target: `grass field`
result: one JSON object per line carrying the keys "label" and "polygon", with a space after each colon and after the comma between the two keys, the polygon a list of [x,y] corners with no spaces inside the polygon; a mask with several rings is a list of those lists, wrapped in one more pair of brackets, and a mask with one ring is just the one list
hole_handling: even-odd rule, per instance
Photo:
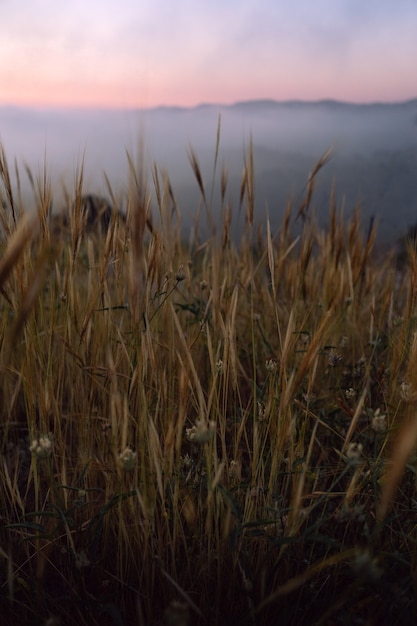
{"label": "grass field", "polygon": [[[212,188],[203,180],[196,155],[189,153],[192,171],[201,193],[201,218],[207,235],[200,238],[198,222],[190,239],[183,239],[181,212],[168,179],[154,170],[152,191],[158,206],[152,217],[150,192],[133,162],[129,161],[126,223],[115,214],[107,233],[87,232],[82,207],[82,167],[67,203],[73,206],[66,231],[58,237],[50,224],[51,191],[47,176],[32,181],[37,204],[36,215],[26,216],[17,191],[12,189],[5,153],[1,151],[0,372],[1,449],[0,482],[0,624],[80,625],[311,624],[415,624],[417,581],[417,514],[415,445],[417,441],[417,256],[411,245],[400,270],[393,254],[378,255],[374,249],[376,228],[361,225],[359,212],[347,220],[332,199],[327,230],[317,227],[312,210],[315,180],[328,155],[313,168],[301,207],[289,207],[279,232],[271,233],[267,218],[260,230],[254,220],[254,171],[250,150],[242,177],[240,200],[246,223],[239,242],[232,239],[226,171],[218,172],[215,151]],[[214,237],[211,210],[213,194],[221,200],[223,220]],[[114,207],[120,202],[108,189]]]}

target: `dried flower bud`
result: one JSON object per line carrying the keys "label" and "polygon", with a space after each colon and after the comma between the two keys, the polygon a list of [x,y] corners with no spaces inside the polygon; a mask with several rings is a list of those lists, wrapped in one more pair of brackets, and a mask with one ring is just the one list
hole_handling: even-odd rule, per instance
{"label": "dried flower bud", "polygon": [[186,274],[185,274],[183,265],[180,265],[177,272],[175,276],[176,281],[179,282],[183,281],[186,277]]}

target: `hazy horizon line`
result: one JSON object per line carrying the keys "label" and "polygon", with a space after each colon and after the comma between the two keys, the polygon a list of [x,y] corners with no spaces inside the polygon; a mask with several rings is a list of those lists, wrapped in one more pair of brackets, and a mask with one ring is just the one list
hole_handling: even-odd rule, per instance
{"label": "hazy horizon line", "polygon": [[47,111],[107,111],[111,112],[122,111],[140,111],[144,112],[162,110],[191,111],[206,108],[231,108],[248,105],[256,105],[260,106],[271,105],[322,105],[326,104],[359,107],[388,106],[402,106],[417,103],[417,93],[416,96],[402,100],[375,100],[367,102],[346,100],[326,97],[317,99],[309,99],[291,98],[282,100],[271,98],[257,98],[238,100],[231,102],[202,102],[192,105],[160,104],[152,106],[124,106],[88,105],[49,105],[6,103],[0,103],[0,109],[13,109]]}

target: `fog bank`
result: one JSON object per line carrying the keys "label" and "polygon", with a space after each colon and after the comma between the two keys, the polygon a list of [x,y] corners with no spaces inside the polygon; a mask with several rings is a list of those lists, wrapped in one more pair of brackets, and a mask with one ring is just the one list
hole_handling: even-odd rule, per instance
{"label": "fog bank", "polygon": [[288,198],[300,203],[309,172],[324,152],[333,145],[332,159],[318,175],[318,186],[314,204],[316,214],[325,223],[328,214],[331,186],[334,181],[338,205],[349,215],[357,203],[361,204],[364,221],[374,214],[379,221],[381,237],[396,237],[417,220],[417,100],[396,104],[355,105],[330,101],[316,103],[259,101],[238,103],[232,106],[204,105],[191,109],[161,108],[146,110],[40,110],[0,106],[0,141],[4,146],[10,169],[14,172],[14,163],[18,164],[25,200],[33,196],[22,165],[27,164],[35,175],[43,173],[45,163],[52,182],[56,204],[60,203],[62,183],[72,190],[76,173],[84,158],[86,192],[107,194],[103,175],[105,171],[116,193],[124,193],[128,180],[127,151],[137,159],[142,144],[145,172],[151,184],[151,173],[154,163],[169,174],[173,189],[186,218],[192,220],[199,203],[199,191],[187,157],[190,146],[198,156],[207,188],[211,189],[218,119],[220,115],[221,131],[218,172],[214,185],[214,208],[219,197],[220,171],[223,165],[227,168],[229,179],[228,200],[238,220],[240,177],[251,138],[254,148],[256,217],[258,221],[264,220],[268,208],[274,229],[278,227]]}

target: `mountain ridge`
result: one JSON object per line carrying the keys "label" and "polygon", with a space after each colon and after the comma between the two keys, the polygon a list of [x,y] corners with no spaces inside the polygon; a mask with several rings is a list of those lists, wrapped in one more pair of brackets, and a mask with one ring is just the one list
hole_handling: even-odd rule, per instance
{"label": "mountain ridge", "polygon": [[200,111],[206,109],[240,110],[245,109],[286,108],[301,109],[325,107],[339,110],[344,109],[361,110],[376,108],[380,109],[417,107],[417,97],[409,99],[390,102],[377,100],[369,103],[361,102],[353,102],[329,98],[313,100],[292,99],[280,100],[264,98],[243,100],[238,100],[231,103],[219,103],[202,102],[192,106],[170,105],[158,105],[150,107],[85,107],[81,106],[67,107],[38,106],[11,104],[0,104],[0,110],[12,112],[26,111],[47,112],[98,112],[102,113],[111,112],[179,112]]}

